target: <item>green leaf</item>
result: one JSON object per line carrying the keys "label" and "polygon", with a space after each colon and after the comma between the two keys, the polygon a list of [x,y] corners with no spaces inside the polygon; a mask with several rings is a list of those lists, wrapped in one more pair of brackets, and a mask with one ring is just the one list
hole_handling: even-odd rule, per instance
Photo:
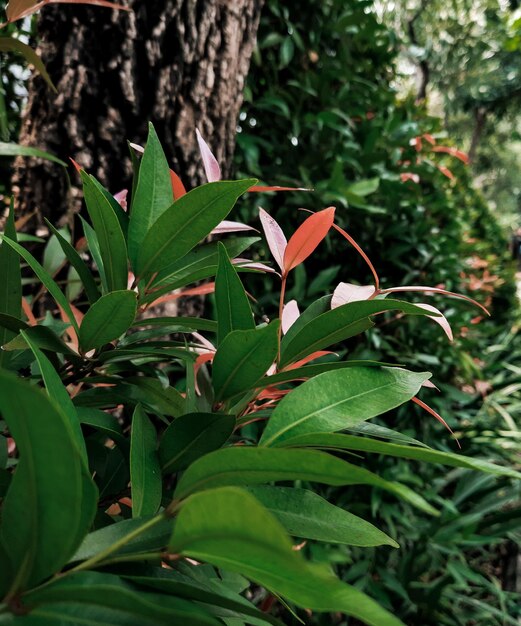
{"label": "green leaf", "polygon": [[68,421],[77,446],[81,453],[87,468],[87,453],[78,415],[75,407],[69,395],[58,374],[49,360],[32,339],[29,331],[21,331],[21,335],[25,340],[36,358],[48,395],[61,409]]}
{"label": "green leaf", "polygon": [[161,469],[157,452],[157,435],[154,426],[139,404],[134,411],[131,430],[130,465],[132,508],[132,516],[136,518],[146,515],[152,515],[156,513],[161,503],[162,491]]}
{"label": "green leaf", "polygon": [[127,213],[120,204],[110,192],[94,178],[92,180],[99,190],[105,197],[111,206],[118,219],[121,229],[126,240],[128,235],[129,223],[129,217]]}
{"label": "green leaf", "polygon": [[237,572],[300,606],[317,611],[339,611],[357,618],[373,626],[402,626],[399,620],[383,609],[362,592],[339,581],[324,567],[307,563],[299,552],[293,550],[291,542],[279,522],[249,494],[243,490],[229,487],[197,494],[190,497],[181,508],[174,529],[169,547],[172,552],[210,563],[218,567]]}
{"label": "green leaf", "polygon": [[237,272],[231,263],[225,247],[219,243],[219,262],[215,284],[215,296],[218,326],[218,345],[231,332],[237,330],[256,330],[252,312],[248,298]]}
{"label": "green leaf", "polygon": [[97,285],[88,267],[75,249],[50,222],[46,219],[47,225],[56,237],[65,255],[78,274],[80,278],[90,303],[92,304],[98,300],[100,295]]}
{"label": "green leaf", "polygon": [[196,604],[165,594],[138,591],[134,586],[115,575],[97,572],[79,572],[61,578],[46,586],[27,595],[25,601],[26,606],[36,605],[29,615],[36,616],[43,615],[55,620],[52,624],[103,624],[131,626],[178,624],[184,624],[192,626],[221,626],[220,622]]}
{"label": "green leaf", "polygon": [[344,429],[358,424],[399,406],[416,395],[423,383],[432,376],[427,372],[417,373],[399,368],[382,368],[352,367],[352,368],[324,373],[314,377],[284,397],[274,410],[270,418],[260,441],[260,445],[270,446],[297,435],[320,432],[331,432]]}
{"label": "green leaf", "polygon": [[106,274],[104,268],[97,236],[94,230],[89,223],[84,220],[80,214],[79,217],[82,223],[84,233],[90,253],[98,270],[103,291],[108,292],[109,290],[107,284]]}
{"label": "green leaf", "polygon": [[327,453],[302,449],[262,448],[241,446],[226,448],[212,452],[194,462],[184,473],[179,480],[175,493],[175,498],[183,498],[197,491],[228,485],[250,485],[267,483],[273,481],[284,481],[303,480],[337,486],[360,484],[366,484],[384,489],[402,498],[418,508],[433,515],[437,515],[436,511],[418,494],[404,485],[386,480],[365,469],[341,460]]}
{"label": "green leaf", "polygon": [[348,187],[348,192],[354,194],[358,196],[366,196],[371,194],[377,191],[379,187],[380,179],[378,178],[368,179],[359,181],[353,184]]}
{"label": "green leaf", "polygon": [[[202,574],[197,578],[190,576],[188,567],[184,567],[182,571],[170,570],[163,568],[149,568],[145,575],[123,575],[124,578],[136,584],[154,589],[190,600],[225,608],[242,616],[247,616],[255,619],[251,624],[271,624],[275,626],[283,626],[282,622],[267,613],[261,611],[245,598],[227,587],[216,575],[212,577]],[[250,619],[244,619],[245,623],[250,624]]]}
{"label": "green leaf", "polygon": [[[35,345],[41,349],[78,358],[78,355],[70,349],[64,341],[50,328],[46,326],[39,325],[25,328],[24,333]],[[21,333],[2,347],[4,351],[22,350],[27,349],[29,345],[24,335]]]}
{"label": "green leaf", "polygon": [[11,157],[20,156],[41,158],[58,164],[64,167],[68,167],[67,163],[47,152],[37,148],[4,142],[0,142],[0,156],[4,156]]}
{"label": "green leaf", "polygon": [[[217,323],[213,320],[209,320],[202,318],[185,316],[187,317],[161,317],[136,320],[133,325],[134,327],[143,326],[157,326],[161,327],[160,330],[164,327],[171,328],[179,328],[179,331],[188,329],[190,332],[195,331],[200,331],[217,332]],[[161,331],[165,334],[165,330]]]}
{"label": "green leaf", "polygon": [[257,387],[264,387],[268,385],[277,385],[292,381],[308,379],[328,371],[332,371],[361,366],[366,367],[380,367],[385,366],[392,367],[396,367],[395,364],[376,361],[364,360],[353,360],[351,361],[330,361],[312,364],[280,372],[273,374],[258,381]]}
{"label": "green leaf", "polygon": [[67,299],[54,280],[38,261],[24,248],[14,241],[3,235],[2,242],[6,243],[18,253],[28,264],[49,292],[56,302],[66,313],[73,328],[78,332],[78,326]]}
{"label": "green leaf", "polygon": [[179,417],[173,421],[164,433],[160,443],[159,456],[164,473],[170,473],[184,469],[201,456],[219,448],[227,441],[235,426],[235,417],[231,415],[206,413],[191,413]]}
{"label": "green leaf", "polygon": [[153,223],[138,251],[138,256],[134,274],[141,276],[151,272],[160,271],[184,256],[211,232],[230,212],[239,196],[256,183],[255,178],[237,181],[224,181],[205,184],[192,190],[180,198]]}
{"label": "green leaf", "polygon": [[[21,317],[21,311],[22,287],[21,278],[20,261],[18,253],[7,244],[3,243],[0,246],[0,266],[2,269],[2,279],[0,283],[0,314],[16,318]],[[5,227],[5,234],[15,242],[17,241],[17,236],[14,217],[14,202],[11,201],[10,208]],[[2,325],[0,328],[0,346],[2,346],[12,339],[16,333]],[[6,366],[10,359],[10,355],[4,352],[0,352],[0,366]]]}
{"label": "green leaf", "polygon": [[74,407],[80,423],[96,429],[104,433],[116,443],[127,455],[128,447],[128,440],[123,434],[121,426],[116,417],[109,413],[89,407],[76,406]]}
{"label": "green leaf", "polygon": [[334,433],[310,433],[286,440],[279,445],[283,446],[310,447],[334,449],[342,449],[381,454],[389,456],[445,465],[479,471],[499,476],[503,476],[520,479],[521,473],[508,467],[503,467],[485,460],[472,458],[459,454],[445,452],[427,448],[379,441],[365,437]]}
{"label": "green leaf", "polygon": [[135,194],[133,195],[128,235],[129,255],[133,267],[137,267],[137,262],[139,255],[140,249],[152,225],[174,202],[171,178],[168,163],[153,125],[149,123],[149,130],[145,150],[140,165]]}
{"label": "green leaf", "polygon": [[101,189],[99,184],[93,177],[82,171],[81,176],[83,183],[84,196],[88,212],[97,238],[108,290],[110,291],[123,290],[127,288],[128,271],[127,252],[125,238],[119,220],[110,203]]}
{"label": "green leaf", "polygon": [[79,339],[82,350],[86,352],[92,349],[97,349],[118,338],[127,331],[134,321],[137,310],[137,295],[134,291],[126,290],[112,292],[103,296],[89,308],[82,321],[79,333]]}
{"label": "green leaf", "polygon": [[[40,73],[43,78],[51,89],[56,93],[58,92],[49,75],[43,62],[33,48],[19,40],[11,37],[4,37],[0,37],[0,52],[16,52],[22,55],[27,62],[33,65],[37,72]],[[67,165],[55,158],[49,160],[54,160],[65,166]],[[39,156],[37,155],[29,155],[32,156]]]}
{"label": "green leaf", "polygon": [[0,545],[9,559],[2,564],[0,575],[0,594],[13,593],[38,583],[60,570],[73,554],[92,522],[94,516],[97,496],[94,484],[86,472],[67,418],[47,396],[44,392],[5,372],[0,371],[0,409],[20,453],[20,460],[7,495],[3,501],[0,531]]}
{"label": "green leaf", "polygon": [[305,539],[311,539],[326,542],[367,547],[385,545],[399,547],[396,541],[367,521],[340,508],[331,504],[313,492],[305,489],[295,488],[264,486],[255,486],[247,489],[279,520],[289,534]]}
{"label": "green leaf", "polygon": [[407,314],[416,315],[428,315],[427,311],[407,302],[387,299],[354,302],[349,303],[320,314],[301,326],[294,334],[287,333],[281,344],[281,367],[298,360],[314,352],[330,346],[362,332],[374,325],[369,316],[386,311],[401,311]]}
{"label": "green leaf", "polygon": [[213,361],[213,387],[217,401],[229,398],[250,388],[260,378],[265,374],[276,358],[278,349],[278,337],[279,321],[277,320],[261,329],[233,331],[227,335],[218,348]]}

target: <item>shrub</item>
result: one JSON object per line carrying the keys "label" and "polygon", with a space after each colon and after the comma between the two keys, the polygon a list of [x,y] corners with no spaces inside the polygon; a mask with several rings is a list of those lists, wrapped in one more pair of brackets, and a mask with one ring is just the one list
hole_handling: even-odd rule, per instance
{"label": "shrub", "polygon": [[[333,206],[306,217],[288,241],[273,218],[261,212],[261,222],[282,279],[278,318],[257,322],[239,273],[275,271],[238,256],[257,239],[241,235],[207,243],[207,236],[244,231],[246,226],[225,220],[242,193],[265,191],[252,179],[221,181],[218,165],[202,138],[198,137],[209,182],[186,193],[181,181],[169,168],[153,127],[141,160],[137,159],[129,214],[124,210],[125,194],[112,195],[79,166],[90,223],[82,219],[84,236],[73,245],[65,232],[53,228],[43,265],[17,241],[12,209],[0,247],[0,263],[5,267],[0,302],[3,353],[0,372],[1,456],[0,591],[3,597],[0,621],[81,623],[169,624],[282,623],[269,609],[273,601],[319,612],[341,612],[376,626],[397,625],[402,622],[354,586],[342,582],[325,566],[304,557],[314,541],[390,550],[398,541],[361,518],[322,499],[313,489],[315,483],[333,486],[356,485],[381,490],[431,516],[440,514],[417,490],[369,471],[358,459],[359,452],[473,469],[498,476],[518,478],[516,471],[482,460],[434,450],[400,433],[366,421],[411,400],[443,420],[416,397],[423,386],[430,386],[430,374],[372,361],[339,359],[329,349],[372,327],[374,316],[395,313],[417,316],[426,323],[437,322],[450,335],[447,319],[434,307],[394,299],[392,289],[381,290],[377,273],[351,236],[335,224]],[[309,257],[328,233],[355,246],[374,274],[374,284],[362,288],[342,282],[331,296],[319,298],[299,314],[297,303],[284,301],[284,290],[292,271]],[[193,294],[215,292],[216,319],[142,316],[155,304]],[[21,258],[38,279],[31,297],[22,298]],[[37,307],[43,299],[48,305],[43,318],[36,320]],[[61,259],[67,259],[73,269],[63,273]],[[66,276],[65,294],[59,277]]]}

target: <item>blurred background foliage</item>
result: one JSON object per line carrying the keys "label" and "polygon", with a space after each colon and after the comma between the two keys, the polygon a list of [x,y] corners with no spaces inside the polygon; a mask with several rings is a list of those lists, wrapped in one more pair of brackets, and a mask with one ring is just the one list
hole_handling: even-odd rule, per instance
{"label": "blurred background foliage", "polygon": [[[275,216],[289,236],[301,219],[298,208],[318,209],[335,204],[339,223],[351,233],[373,261],[385,287],[410,284],[440,286],[472,296],[490,308],[490,319],[463,302],[433,297],[428,301],[442,309],[454,328],[454,343],[449,343],[437,324],[387,318],[364,341],[347,345],[350,356],[393,361],[432,372],[441,393],[427,389],[421,397],[442,414],[456,434],[465,454],[517,465],[521,464],[521,345],[515,271],[509,248],[511,233],[520,225],[521,179],[520,175],[521,11],[516,0],[498,2],[491,0],[379,0],[305,0],[300,3],[266,0],[239,122],[235,167],[237,175],[254,175],[269,183],[311,187],[315,192],[262,196],[263,207]],[[397,479],[427,493],[442,511],[440,518],[428,519],[401,502],[359,489],[328,489],[327,498],[339,505],[349,502],[353,513],[377,517],[377,522],[400,541],[401,549],[381,548],[372,550],[316,545],[305,547],[314,559],[334,565],[346,580],[367,591],[412,626],[517,625],[521,617],[519,551],[521,539],[521,504],[519,485],[469,473],[368,456],[367,465],[390,480]],[[372,277],[359,255],[333,234],[307,264],[298,268],[287,294],[303,308],[317,295],[330,293],[340,281],[368,284]],[[0,56],[4,105],[0,128],[3,141],[16,139],[27,71],[15,56]],[[411,404],[380,422],[437,448],[455,451],[455,442],[435,420]],[[275,310],[278,287],[271,276],[255,276],[258,312],[268,316]],[[258,197],[251,193],[241,205],[242,219],[258,227]],[[9,191],[9,161],[1,160],[1,193]],[[32,21],[17,25],[16,36],[31,38]],[[331,616],[311,617],[309,624],[331,625]],[[470,164],[465,157],[455,149],[470,153]],[[347,624],[340,615],[333,623]]]}

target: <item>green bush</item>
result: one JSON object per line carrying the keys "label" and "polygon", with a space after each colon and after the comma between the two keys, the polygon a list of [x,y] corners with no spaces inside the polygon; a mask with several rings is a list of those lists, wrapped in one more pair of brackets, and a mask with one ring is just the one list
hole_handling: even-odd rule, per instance
{"label": "green bush", "polygon": [[[507,479],[520,476],[511,468],[435,449],[367,421],[414,398],[432,375],[373,361],[338,359],[328,349],[372,327],[374,316],[397,312],[444,324],[442,313],[393,298],[378,290],[332,308],[332,296],[318,298],[298,318],[291,306],[285,306],[284,289],[295,268],[307,259],[330,231],[342,245],[332,206],[306,218],[287,243],[277,223],[264,213],[262,220],[269,247],[282,272],[279,318],[257,322],[239,274],[270,269],[237,257],[257,239],[238,235],[204,243],[211,232],[242,230],[244,226],[224,221],[241,195],[254,190],[256,180],[219,181],[217,164],[199,136],[210,182],[186,193],[170,170],[152,126],[142,160],[137,159],[130,213],[90,175],[80,169],[89,221],[83,220],[84,238],[74,244],[53,227],[42,266],[17,240],[12,210],[0,247],[0,263],[6,268],[0,300],[3,351],[0,374],[1,446],[0,623],[99,623],[276,624],[285,619],[286,610],[268,611],[274,597],[290,611],[339,612],[377,626],[403,623],[354,586],[340,581],[313,553],[315,545],[396,548],[402,537],[392,537],[352,512],[349,500],[338,507],[317,495],[314,485],[362,485],[366,492],[383,492],[426,515],[439,516],[439,505],[398,480],[388,480],[359,462],[358,451],[470,469]],[[215,292],[216,319],[153,316],[152,304],[194,293]],[[38,279],[36,286],[22,279],[20,260]],[[31,295],[22,300],[23,284],[29,284]],[[45,315],[37,314],[44,293]],[[75,271],[62,269],[66,259]]]}

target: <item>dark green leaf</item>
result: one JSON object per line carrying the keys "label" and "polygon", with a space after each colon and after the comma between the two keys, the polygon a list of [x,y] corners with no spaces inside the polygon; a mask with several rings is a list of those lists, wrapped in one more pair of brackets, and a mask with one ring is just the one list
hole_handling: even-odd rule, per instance
{"label": "dark green leaf", "polygon": [[96,489],[90,477],[86,476],[83,462],[66,417],[44,393],[11,375],[0,371],[0,409],[20,452],[20,461],[3,505],[0,529],[0,541],[10,560],[2,565],[0,576],[1,593],[19,590],[38,583],[58,571],[71,557],[91,524],[95,513]]}
{"label": "dark green leaf", "polygon": [[237,272],[231,263],[225,247],[219,243],[219,261],[215,284],[215,299],[217,312],[218,332],[218,343],[220,344],[229,333],[236,330],[255,330],[255,325],[248,298]]}
{"label": "dark green leaf", "polygon": [[396,541],[367,521],[340,508],[333,505],[313,492],[305,489],[267,486],[255,486],[248,489],[281,523],[289,534],[300,538],[317,540],[325,542],[368,547],[372,546],[387,545],[399,547]]}
{"label": "dark green leaf", "polygon": [[180,416],[172,422],[163,435],[159,449],[159,456],[164,473],[175,472],[186,468],[194,461],[205,454],[219,448],[227,441],[235,426],[235,417],[231,415],[206,413],[193,413]]}
{"label": "dark green leaf", "polygon": [[[16,52],[22,55],[27,62],[33,65],[37,72],[39,72],[51,89],[56,93],[58,93],[56,88],[51,79],[42,60],[33,48],[19,40],[11,37],[4,37],[0,37],[0,52]],[[43,153],[48,160],[53,160],[66,167],[66,164],[55,157],[49,158],[53,155],[47,155],[47,153]],[[30,156],[42,156],[37,154],[31,154]]]}
{"label": "dark green leaf", "polygon": [[82,350],[86,352],[92,349],[97,349],[118,338],[127,331],[134,321],[137,310],[137,295],[134,291],[126,290],[112,292],[103,296],[89,308],[82,321],[79,333],[79,339]]}
{"label": "dark green leaf", "polygon": [[136,267],[140,249],[152,225],[174,202],[171,178],[167,160],[153,125],[149,123],[149,129],[147,141],[144,153],[140,163],[136,189],[132,199],[129,229],[129,255],[133,267]]}
{"label": "dark green leaf", "polygon": [[176,498],[182,498],[197,491],[228,485],[248,485],[268,483],[272,481],[301,480],[339,486],[358,484],[366,484],[384,489],[404,499],[423,511],[436,515],[437,513],[420,495],[402,484],[385,480],[364,468],[343,461],[329,454],[302,449],[262,448],[241,446],[225,448],[208,454],[193,463],[180,478],[175,493]]}
{"label": "dark green leaf", "polygon": [[407,314],[416,315],[428,315],[427,311],[407,302],[387,299],[360,301],[346,304],[318,315],[305,324],[299,327],[298,332],[286,335],[281,344],[281,359],[280,366],[282,367],[303,357],[365,331],[373,325],[370,316],[386,311],[401,311]]}
{"label": "dark green leaf", "polygon": [[273,411],[259,443],[267,446],[301,434],[342,430],[374,417],[399,406],[416,395],[423,383],[431,377],[430,373],[417,373],[399,368],[381,368],[354,367],[346,369],[323,373],[314,377],[284,397]]}
{"label": "dark green leaf", "polygon": [[325,568],[307,563],[299,552],[292,549],[292,544],[279,522],[248,493],[240,489],[227,487],[193,495],[183,505],[177,519],[169,547],[171,551],[236,572],[277,593],[300,606],[317,611],[339,611],[358,618],[373,626],[403,626],[399,620],[380,607],[366,595],[352,587],[339,581]]}
{"label": "dark green leaf", "polygon": [[77,272],[85,290],[88,300],[92,304],[99,299],[100,295],[97,285],[90,271],[83,260],[75,249],[49,221],[45,220],[47,225],[56,237],[66,257]]}
{"label": "dark green leaf", "polygon": [[152,515],[156,513],[161,503],[162,491],[161,470],[157,450],[157,435],[154,426],[139,404],[134,411],[132,422],[130,454],[130,466],[132,509],[132,516],[136,518],[147,515]]}
{"label": "dark green leaf", "polygon": [[[0,314],[16,318],[21,317],[21,307],[22,289],[20,263],[20,259],[18,253],[7,244],[3,243],[0,246],[0,266],[2,269],[2,278],[0,284]],[[11,201],[10,209],[5,226],[5,234],[16,242],[17,238],[14,216],[14,202]],[[0,346],[6,344],[16,333],[2,325],[0,328]],[[10,358],[8,354],[0,352],[0,366],[5,366],[8,362]],[[0,43],[3,39],[4,38],[0,38]]]}
{"label": "dark green leaf", "polygon": [[81,175],[83,183],[84,196],[87,208],[97,239],[107,285],[108,291],[124,290],[127,286],[128,273],[127,250],[124,235],[118,218],[111,204],[106,197],[95,179],[82,170]]}
{"label": "dark green leaf", "polygon": [[265,374],[276,358],[278,349],[278,341],[279,321],[277,320],[263,328],[252,330],[240,330],[229,333],[220,345],[213,361],[213,385],[216,400],[221,400],[229,398],[250,388],[260,378]]}
{"label": "dark green leaf", "polygon": [[73,352],[61,338],[49,327],[40,325],[25,328],[23,334],[21,333],[9,342],[3,346],[4,350],[9,351],[26,349],[29,346],[24,334],[30,338],[33,343],[41,349],[71,356],[79,356]]}
{"label": "dark green leaf", "polygon": [[253,179],[236,181],[225,181],[209,183],[196,188],[180,198],[153,223],[138,251],[138,258],[135,270],[136,275],[142,276],[148,273],[162,270],[185,255],[210,233],[212,229],[226,217],[233,207],[238,197],[257,182]]}

